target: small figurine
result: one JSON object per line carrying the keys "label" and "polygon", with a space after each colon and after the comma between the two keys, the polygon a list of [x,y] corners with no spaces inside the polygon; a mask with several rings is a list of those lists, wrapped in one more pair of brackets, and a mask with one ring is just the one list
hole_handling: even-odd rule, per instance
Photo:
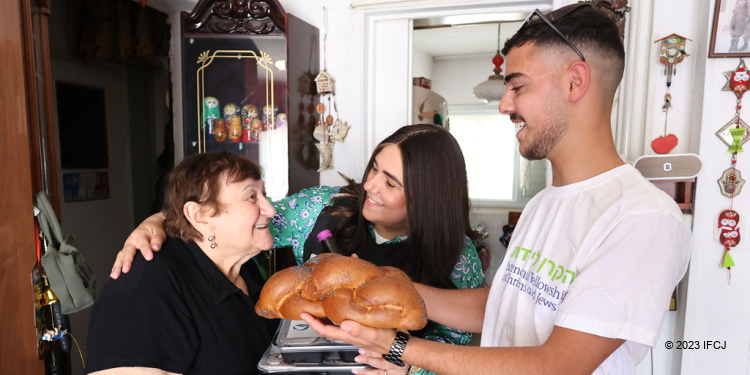
{"label": "small figurine", "polygon": [[243,125],[241,138],[241,142],[252,142],[251,139],[251,133],[252,129],[249,127],[245,126],[244,122]]}
{"label": "small figurine", "polygon": [[257,107],[251,104],[248,104],[243,106],[241,111],[242,117],[243,132],[242,133],[242,142],[252,142],[251,138],[252,121],[258,117],[258,112]]}
{"label": "small figurine", "polygon": [[258,111],[256,106],[251,104],[248,104],[243,106],[242,111],[242,117],[258,118]]}
{"label": "small figurine", "polygon": [[221,117],[219,106],[219,102],[217,98],[209,96],[204,98],[203,119],[203,126],[208,129],[208,134],[212,134],[215,124],[215,120]]}
{"label": "small figurine", "polygon": [[229,134],[228,134],[230,142],[240,142],[242,133],[242,123],[241,118],[239,114],[232,114],[229,119],[229,124],[228,128]]}
{"label": "small figurine", "polygon": [[217,142],[225,142],[227,138],[227,128],[225,120],[221,118],[217,118],[215,121],[215,126],[213,132],[214,140]]}
{"label": "small figurine", "polygon": [[256,118],[252,120],[252,122],[250,132],[250,140],[248,141],[255,143],[259,142],[260,136],[260,134],[263,128],[263,124],[261,120],[257,118]]}
{"label": "small figurine", "polygon": [[41,338],[41,340],[50,342],[59,340],[61,338],[67,334],[67,330],[62,330],[58,328],[53,328],[52,330],[48,329],[44,330],[44,332]]}
{"label": "small figurine", "polygon": [[287,126],[287,117],[286,113],[280,113],[276,116],[275,123],[275,127],[273,128],[277,129],[282,127]]}
{"label": "small figurine", "polygon": [[234,104],[230,103],[225,106],[224,107],[223,111],[225,120],[229,120],[231,116],[235,114],[239,116],[239,111],[238,107]]}
{"label": "small figurine", "polygon": [[242,116],[242,130],[241,141],[244,142],[251,142],[251,122],[252,122],[251,118]]}
{"label": "small figurine", "polygon": [[265,105],[263,108],[264,119],[263,120],[263,130],[267,130],[273,126],[273,118],[277,111],[278,111],[278,107],[274,105],[273,107],[269,105]]}

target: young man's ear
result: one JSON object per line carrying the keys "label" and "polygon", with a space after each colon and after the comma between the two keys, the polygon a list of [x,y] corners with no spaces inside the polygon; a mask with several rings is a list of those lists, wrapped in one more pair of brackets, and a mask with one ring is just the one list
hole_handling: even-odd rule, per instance
{"label": "young man's ear", "polygon": [[568,68],[568,74],[570,86],[569,87],[569,99],[571,102],[575,102],[581,99],[588,90],[591,82],[591,72],[588,64],[582,61],[577,61]]}

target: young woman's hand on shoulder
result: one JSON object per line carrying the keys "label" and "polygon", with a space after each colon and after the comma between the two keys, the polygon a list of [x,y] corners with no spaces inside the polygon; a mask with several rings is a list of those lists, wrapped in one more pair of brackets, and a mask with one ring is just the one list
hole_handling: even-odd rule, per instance
{"label": "young woman's hand on shoulder", "polygon": [[125,242],[123,249],[118,252],[116,259],[111,271],[110,278],[117,279],[123,273],[127,273],[130,269],[137,250],[141,251],[145,259],[150,260],[153,258],[153,252],[160,250],[162,245],[166,238],[166,233],[163,226],[165,214],[160,212],[145,219],[128,237]]}

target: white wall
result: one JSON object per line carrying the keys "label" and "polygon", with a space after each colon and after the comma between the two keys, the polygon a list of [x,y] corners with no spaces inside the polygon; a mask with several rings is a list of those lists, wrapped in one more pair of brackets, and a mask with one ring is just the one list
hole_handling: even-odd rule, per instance
{"label": "white wall", "polygon": [[[700,129],[699,153],[703,162],[703,171],[698,178],[694,230],[694,249],[689,274],[685,340],[715,340],[726,341],[726,349],[705,349],[683,352],[682,368],[684,374],[703,374],[707,373],[750,374],[750,322],[748,318],[750,310],[750,296],[747,292],[750,281],[750,240],[741,241],[731,252],[737,267],[732,267],[730,284],[727,270],[719,267],[723,249],[715,237],[716,218],[721,211],[730,207],[730,199],[721,196],[717,182],[722,172],[730,166],[730,155],[725,144],[716,137],[715,132],[734,117],[735,95],[721,90],[727,81],[722,72],[737,69],[739,58],[715,59],[706,59],[706,42],[701,49],[696,50],[697,60],[704,59],[705,72],[700,72],[691,78],[704,87],[702,97],[697,96],[691,104],[704,110],[701,116],[696,116],[694,126]],[[734,209],[747,218],[750,199],[750,193],[743,191],[733,202]],[[744,152],[738,155],[737,169],[747,172],[750,160]],[[707,26],[692,31],[696,38],[707,41],[711,30]],[[710,24],[713,12],[713,1],[709,9],[695,9]],[[750,118],[750,111],[744,110],[741,116],[744,120]]]}
{"label": "white wall", "polygon": [[[716,181],[730,164],[726,145],[716,137],[715,132],[734,116],[735,95],[720,90],[727,81],[722,72],[734,70],[739,62],[739,58],[707,59],[707,49],[713,17],[714,1],[688,2],[673,0],[661,0],[652,4],[650,30],[638,30],[650,36],[652,41],[673,33],[677,33],[693,40],[686,49],[691,55],[680,65],[672,84],[673,107],[669,112],[668,131],[681,139],[673,153],[697,152],[702,159],[703,169],[697,180],[693,223],[694,247],[688,276],[681,287],[687,294],[679,303],[685,304],[684,316],[671,317],[677,320],[684,319],[685,330],[674,334],[684,340],[701,342],[701,349],[670,351],[681,358],[681,365],[671,367],[670,373],[695,374],[750,374],[750,323],[747,318],[750,307],[750,298],[745,291],[750,284],[748,241],[742,242],[732,251],[737,267],[733,267],[731,283],[728,282],[728,271],[719,266],[723,248],[713,235],[718,213],[729,207],[730,201],[721,195]],[[644,145],[645,154],[651,154],[649,142],[662,133],[665,115],[661,110],[665,88],[665,78],[662,73],[663,66],[658,65],[655,46],[650,49],[648,91],[645,96],[647,112]],[[734,208],[743,215],[748,204],[750,195],[744,193],[734,198]],[[704,348],[705,340],[717,340],[727,344],[725,349]],[[739,154],[737,166],[741,170],[747,161],[747,155]],[[666,340],[662,337],[655,350],[664,351]]]}
{"label": "white wall", "polygon": [[[473,87],[484,81],[493,74],[492,70],[494,66],[491,61],[493,55],[479,55],[461,58],[455,57],[436,58],[433,67],[434,72],[432,85],[434,91],[445,97],[450,106],[461,105],[484,105],[473,96]],[[496,109],[497,105],[493,103],[492,107]]]}
{"label": "white wall", "polygon": [[433,74],[433,58],[423,51],[417,48],[414,48],[412,58],[413,61],[412,66],[412,77],[424,77],[432,80]]}

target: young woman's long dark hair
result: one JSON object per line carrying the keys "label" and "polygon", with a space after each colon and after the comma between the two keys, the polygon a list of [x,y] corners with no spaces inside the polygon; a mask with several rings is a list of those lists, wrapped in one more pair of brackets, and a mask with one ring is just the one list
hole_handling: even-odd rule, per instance
{"label": "young woman's long dark hair", "polygon": [[[470,207],[465,164],[462,152],[455,138],[441,126],[423,124],[404,126],[379,144],[368,162],[362,181],[366,181],[376,156],[387,144],[397,145],[401,152],[408,224],[407,253],[404,257],[405,271],[414,281],[441,288],[456,288],[449,276],[458,261],[463,248],[466,234],[473,240],[477,234],[471,229],[469,217]],[[356,206],[329,206],[333,214],[342,216],[342,220],[335,234],[339,246],[345,254],[352,254],[362,247],[368,234],[368,221],[361,215],[366,195],[363,185],[347,178],[349,184],[342,191],[356,199]]]}

